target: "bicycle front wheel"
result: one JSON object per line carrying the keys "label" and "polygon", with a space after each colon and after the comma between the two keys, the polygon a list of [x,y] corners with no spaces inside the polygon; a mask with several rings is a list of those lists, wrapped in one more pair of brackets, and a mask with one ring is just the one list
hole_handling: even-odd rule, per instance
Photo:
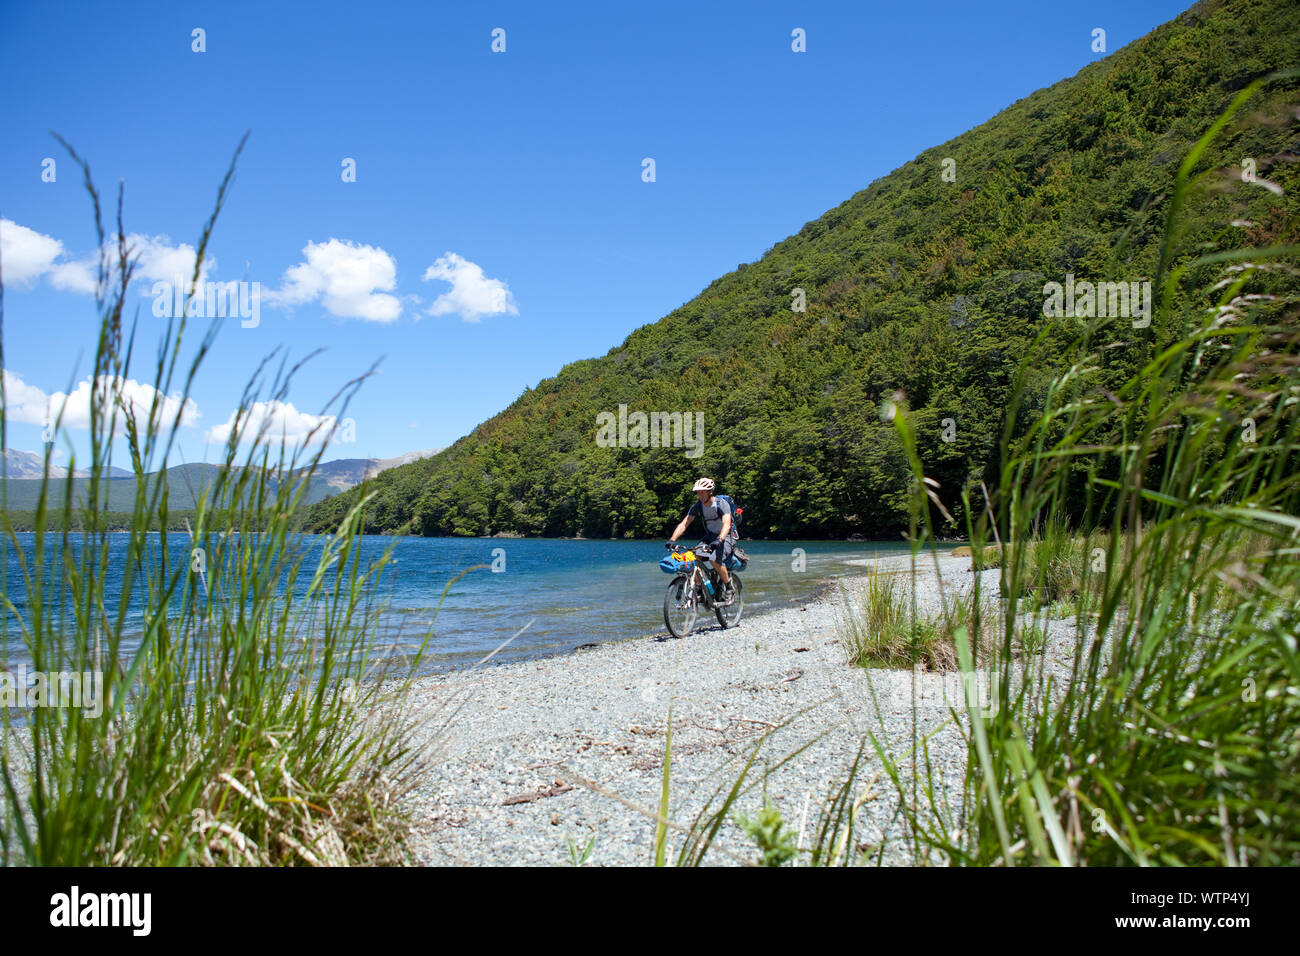
{"label": "bicycle front wheel", "polygon": [[724,629],[738,625],[743,609],[743,586],[738,574],[731,572],[731,579],[734,595],[731,604],[713,609],[720,624]]}
{"label": "bicycle front wheel", "polygon": [[689,577],[680,574],[669,583],[664,597],[664,621],[670,633],[676,638],[682,638],[694,628],[697,612],[695,598],[689,585]]}

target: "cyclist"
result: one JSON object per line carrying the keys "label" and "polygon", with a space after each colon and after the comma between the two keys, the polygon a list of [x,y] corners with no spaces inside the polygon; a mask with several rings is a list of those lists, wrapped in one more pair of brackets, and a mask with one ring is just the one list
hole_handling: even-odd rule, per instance
{"label": "cyclist", "polygon": [[693,488],[699,499],[691,505],[667,542],[667,547],[671,548],[686,530],[694,518],[699,517],[704,525],[704,537],[694,550],[709,555],[711,564],[723,583],[724,594],[715,602],[722,605],[730,604],[734,596],[730,575],[725,564],[733,552],[738,538],[730,506],[725,500],[715,497],[715,482],[710,478],[705,477],[696,481]]}

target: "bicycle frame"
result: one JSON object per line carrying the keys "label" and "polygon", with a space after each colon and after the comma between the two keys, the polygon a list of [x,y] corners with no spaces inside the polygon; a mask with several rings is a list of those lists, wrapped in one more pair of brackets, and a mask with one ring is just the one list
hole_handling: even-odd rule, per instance
{"label": "bicycle frame", "polygon": [[[698,596],[706,596],[710,593],[703,583],[707,580],[711,580],[714,586],[714,595],[721,583],[715,571],[711,576],[703,569],[710,562],[706,559],[698,556],[692,563],[692,570],[688,576],[687,585],[687,598],[688,606],[695,606]],[[704,604],[707,609],[712,610],[715,605],[714,601],[706,598]]]}
{"label": "bicycle frame", "polygon": [[[697,560],[691,573],[688,583],[690,599],[693,603],[697,597],[703,597],[709,593],[705,585],[706,576],[701,567],[702,562]],[[710,604],[713,602],[706,600],[706,604]]]}

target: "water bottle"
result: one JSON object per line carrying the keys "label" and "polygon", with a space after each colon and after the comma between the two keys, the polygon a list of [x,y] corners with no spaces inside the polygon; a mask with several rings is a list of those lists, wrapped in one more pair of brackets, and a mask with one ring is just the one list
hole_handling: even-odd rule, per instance
{"label": "water bottle", "polygon": [[706,577],[704,583],[704,585],[711,599],[715,596],[714,588],[712,580]]}

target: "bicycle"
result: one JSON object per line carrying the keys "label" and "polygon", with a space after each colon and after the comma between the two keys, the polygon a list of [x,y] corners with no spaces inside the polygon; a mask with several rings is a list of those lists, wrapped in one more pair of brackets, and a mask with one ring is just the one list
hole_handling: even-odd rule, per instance
{"label": "bicycle", "polygon": [[719,623],[724,629],[734,627],[739,623],[743,610],[743,585],[737,572],[748,566],[744,557],[736,560],[737,568],[729,568],[733,591],[732,603],[722,604],[714,597],[723,593],[721,580],[706,559],[696,557],[694,552],[674,543],[671,547],[675,560],[666,557],[661,563],[661,568],[676,575],[668,585],[664,599],[664,619],[669,632],[679,640],[694,629],[699,606],[713,611]]}

